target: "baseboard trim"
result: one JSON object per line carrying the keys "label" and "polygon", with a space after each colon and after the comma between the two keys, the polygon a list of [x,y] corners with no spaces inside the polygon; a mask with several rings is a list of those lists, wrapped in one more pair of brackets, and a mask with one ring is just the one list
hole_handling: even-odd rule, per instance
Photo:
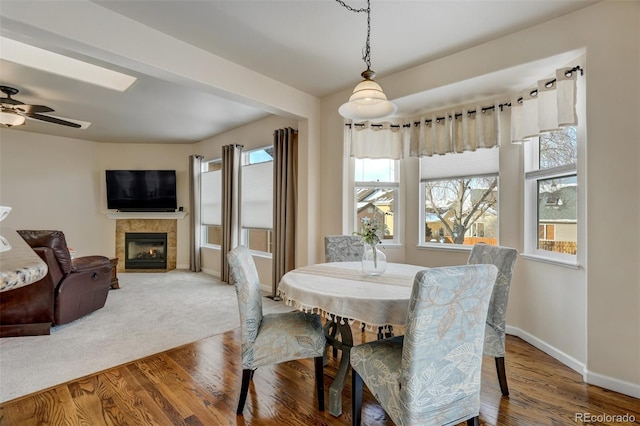
{"label": "baseboard trim", "polygon": [[220,279],[220,272],[212,269],[202,268],[201,271],[207,274],[215,277],[219,279]]}
{"label": "baseboard trim", "polygon": [[584,378],[586,370],[585,368],[585,364],[551,345],[532,334],[517,327],[507,326],[506,329],[506,333],[516,336],[520,338],[559,361],[573,370],[581,374]]}
{"label": "baseboard trim", "polygon": [[620,393],[631,396],[635,398],[640,398],[640,385],[609,377],[598,373],[587,371],[584,376],[587,383],[594,385]]}
{"label": "baseboard trim", "polygon": [[506,333],[518,337],[554,358],[563,364],[582,375],[584,382],[593,385],[637,398],[640,398],[640,385],[628,382],[600,374],[588,371],[584,363],[567,354],[528,332],[516,327],[506,326]]}

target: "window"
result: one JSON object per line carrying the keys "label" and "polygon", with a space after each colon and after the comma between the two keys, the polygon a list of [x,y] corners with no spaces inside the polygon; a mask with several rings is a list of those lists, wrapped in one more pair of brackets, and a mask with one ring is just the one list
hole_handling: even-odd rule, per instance
{"label": "window", "polygon": [[420,191],[421,220],[420,227],[420,245],[430,245],[472,246],[480,242],[493,245],[498,245],[498,148],[493,148],[420,158],[420,174],[421,178]]}
{"label": "window", "polygon": [[354,230],[359,230],[363,220],[380,223],[383,227],[384,232],[381,243],[398,243],[398,214],[399,196],[398,161],[389,159],[355,159],[355,188],[354,193],[355,199]]}
{"label": "window", "polygon": [[242,202],[241,210],[242,244],[247,246],[251,250],[263,253],[272,253],[273,201],[273,147],[268,147],[244,152],[242,162],[242,190],[241,194]]}
{"label": "window", "polygon": [[542,134],[537,140],[526,142],[525,153],[525,194],[526,200],[525,219],[528,231],[525,235],[525,249],[528,253],[561,260],[575,260],[578,246],[578,187],[577,164],[578,143],[576,126],[569,126],[555,132]]}
{"label": "window", "polygon": [[202,163],[201,186],[201,209],[202,239],[203,245],[209,245],[220,246],[222,241],[221,210],[221,193],[222,189],[221,184],[221,172],[222,164],[221,159],[214,160]]}

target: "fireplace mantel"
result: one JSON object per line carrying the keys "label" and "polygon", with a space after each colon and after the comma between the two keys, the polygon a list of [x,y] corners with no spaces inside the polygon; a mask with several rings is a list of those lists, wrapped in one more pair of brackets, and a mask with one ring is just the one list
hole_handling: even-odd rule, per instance
{"label": "fireplace mantel", "polygon": [[110,219],[183,219],[187,213],[183,211],[173,212],[128,212],[108,211],[102,212]]}

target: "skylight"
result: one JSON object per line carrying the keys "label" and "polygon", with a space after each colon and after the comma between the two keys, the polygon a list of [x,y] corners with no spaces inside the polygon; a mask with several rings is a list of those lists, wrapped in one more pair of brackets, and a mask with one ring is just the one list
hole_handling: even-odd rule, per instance
{"label": "skylight", "polygon": [[88,83],[123,92],[127,90],[137,79],[137,78],[62,55],[0,36],[0,58],[15,63]]}

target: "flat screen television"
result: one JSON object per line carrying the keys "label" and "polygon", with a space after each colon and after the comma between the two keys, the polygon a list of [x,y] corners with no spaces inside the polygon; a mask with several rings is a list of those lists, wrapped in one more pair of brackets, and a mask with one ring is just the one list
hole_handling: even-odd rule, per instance
{"label": "flat screen television", "polygon": [[176,185],[176,170],[106,170],[106,183],[107,205],[108,209],[115,209],[125,212],[173,212],[177,208]]}

